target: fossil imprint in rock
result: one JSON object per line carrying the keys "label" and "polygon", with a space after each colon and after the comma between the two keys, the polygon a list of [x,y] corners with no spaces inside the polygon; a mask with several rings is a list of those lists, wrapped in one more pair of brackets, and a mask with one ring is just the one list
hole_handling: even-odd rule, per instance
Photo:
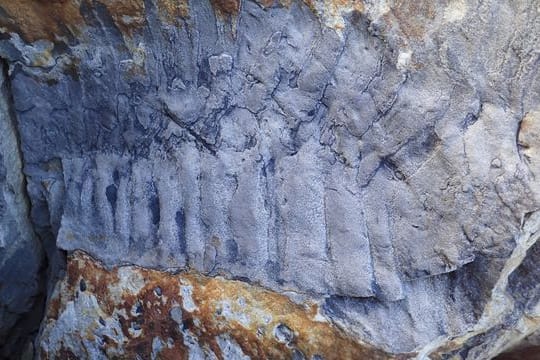
{"label": "fossil imprint in rock", "polygon": [[[73,300],[76,286],[69,281],[69,264],[85,254],[112,271],[147,272],[168,278],[161,270],[179,271],[276,297],[316,304],[328,335],[345,349],[368,349],[378,356],[490,358],[524,340],[532,344],[538,327],[538,298],[537,235],[539,195],[537,148],[540,135],[540,80],[538,76],[539,11],[535,0],[503,1],[444,0],[436,1],[402,1],[104,0],[20,1],[0,0],[0,53],[4,66],[0,124],[7,134],[0,147],[2,198],[0,253],[0,271],[8,274],[0,294],[0,334],[8,334],[18,320],[25,330],[0,343],[4,356],[26,342],[39,317],[39,304],[47,299],[47,315],[55,300],[67,318],[48,327],[46,316],[35,344],[69,343],[73,346],[34,347],[43,356],[62,357],[65,351],[82,358],[92,349],[110,357],[95,334],[95,319],[77,324],[75,315],[84,308],[113,315],[104,298],[122,299],[113,288],[83,291]],[[188,343],[217,355],[217,348],[242,349],[236,356],[260,356],[245,347],[246,338],[213,329],[209,342],[191,333],[178,333],[183,353],[196,351]],[[156,333],[137,323],[140,330],[120,326],[118,336],[133,336],[149,355],[172,346],[161,332],[156,343],[142,333]],[[280,355],[264,351],[267,357],[312,356],[326,343],[320,339],[284,347]],[[272,330],[287,346],[307,319]],[[89,331],[91,346],[67,334],[78,325]],[[251,329],[252,343],[271,348]],[[182,319],[187,309],[181,306],[174,317]],[[24,278],[10,271],[18,263]]]}

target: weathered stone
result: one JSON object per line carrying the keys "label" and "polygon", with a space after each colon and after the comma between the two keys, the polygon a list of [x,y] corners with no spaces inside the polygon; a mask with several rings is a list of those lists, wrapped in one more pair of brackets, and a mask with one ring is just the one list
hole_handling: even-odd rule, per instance
{"label": "weathered stone", "polygon": [[[147,0],[20,1],[0,0],[0,56],[9,63],[9,83],[26,178],[33,227],[45,245],[52,279],[61,275],[62,257],[51,244],[70,252],[82,250],[112,268],[127,263],[145,268],[117,268],[141,287],[147,286],[131,272],[176,269],[208,279],[220,276],[266,287],[271,295],[310,298],[355,346],[368,342],[385,354],[416,353],[421,356],[488,359],[538,330],[538,268],[536,262],[540,199],[538,141],[540,137],[539,16],[538,5],[532,0],[355,1],[351,0],[215,0],[187,1]],[[69,339],[73,346],[43,351],[49,357],[84,356],[91,347],[68,333],[77,321],[51,325],[59,338],[44,331],[39,340],[43,345]],[[59,308],[73,318],[82,308],[103,309],[97,295],[114,296],[105,289],[93,294],[90,280],[76,283],[81,301],[60,296]],[[132,304],[135,318],[120,330],[141,342],[148,355],[169,347],[167,340],[142,337],[146,325],[136,321],[143,304]],[[229,332],[215,333],[212,350],[244,357],[246,344]],[[181,309],[162,313],[170,324],[198,308],[188,295],[197,290],[183,284]],[[295,326],[285,322],[267,332],[283,346],[298,339]],[[181,334],[184,353],[204,355],[204,342],[192,331]],[[288,356],[310,358],[312,343],[305,349],[289,349]],[[167,287],[155,283],[148,295],[166,298]]]}
{"label": "weathered stone", "polygon": [[29,332],[36,331],[39,323],[40,311],[32,311],[43,306],[44,298],[41,294],[44,283],[44,274],[40,273],[43,257],[42,249],[29,220],[29,200],[26,196],[25,181],[22,171],[22,162],[8,82],[6,78],[5,64],[0,61],[0,130],[1,137],[0,144],[0,358],[4,358],[15,352],[19,352],[20,348],[24,346],[28,339]]}
{"label": "weathered stone", "polygon": [[[67,354],[95,359],[107,358],[132,359],[137,357],[167,359],[290,359],[295,354],[303,354],[308,360],[318,356],[325,359],[350,359],[354,358],[393,359],[391,355],[350,338],[320,314],[318,305],[310,302],[296,303],[285,296],[242,282],[216,277],[208,277],[193,273],[176,274],[130,266],[108,269],[82,252],[76,252],[69,258],[66,278],[57,285],[46,314],[39,345],[42,359],[58,359]],[[156,286],[163,290],[161,295],[155,295]],[[80,287],[82,280],[86,285],[84,292]],[[411,354],[398,357],[411,358]]]}

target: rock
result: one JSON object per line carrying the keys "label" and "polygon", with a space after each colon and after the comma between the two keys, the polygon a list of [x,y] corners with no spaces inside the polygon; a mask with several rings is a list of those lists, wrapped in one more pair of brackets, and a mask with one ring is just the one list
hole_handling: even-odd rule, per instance
{"label": "rock", "polygon": [[[283,295],[238,281],[186,273],[177,274],[128,266],[107,269],[100,262],[77,250],[69,258],[66,278],[58,283],[43,323],[39,346],[42,359],[54,359],[69,354],[87,354],[90,359],[113,358],[131,359],[137,356],[144,358],[218,358],[233,359],[290,358],[299,352],[310,357],[318,355],[325,359],[338,359],[362,356],[371,359],[395,359],[391,355],[367,345],[356,342],[318,313],[318,305],[310,302],[296,304]],[[182,286],[189,286],[192,290],[189,296],[194,308],[184,306],[187,298]],[[86,291],[81,291],[78,286],[83,279],[87,285]],[[161,296],[156,295],[154,289],[157,285],[164,291]],[[133,312],[132,307],[140,307],[140,311]],[[285,323],[294,328],[294,332]]]}
{"label": "rock", "polygon": [[[43,305],[44,297],[40,297],[42,290],[44,277],[40,272],[43,260],[43,251],[31,224],[29,217],[30,206],[25,187],[26,183],[22,171],[22,163],[15,121],[6,74],[3,70],[0,74],[0,133],[2,137],[0,143],[0,359],[14,353],[18,353],[24,345],[30,332],[36,331],[39,325],[40,309]],[[2,70],[6,69],[5,64],[1,62]]]}
{"label": "rock", "polygon": [[[383,358],[395,356],[490,359],[538,330],[538,267],[534,267],[540,223],[537,142],[540,135],[540,82],[538,75],[538,13],[535,1],[332,1],[328,0],[80,1],[70,0],[50,2],[0,0],[0,55],[9,65],[9,105],[13,110],[27,189],[17,190],[31,200],[31,229],[38,234],[47,255],[49,308],[39,340],[42,357],[122,355],[127,348],[104,353],[99,339],[85,342],[69,332],[77,326],[94,332],[95,316],[77,317],[82,310],[108,321],[114,310],[97,300],[104,296],[118,306],[119,290],[93,289],[87,278],[76,286],[79,298],[70,298],[75,285],[62,272],[65,262],[62,251],[73,254],[67,265],[89,256],[88,266],[107,267],[126,276],[134,294],[151,285],[136,275],[141,270],[166,279],[166,269],[207,278],[241,279],[254,291],[261,285],[273,295],[319,304],[320,316],[341,329],[328,336],[352,339],[347,348],[374,348]],[[178,350],[193,357],[217,356],[218,350],[236,357],[254,356],[231,331],[215,332],[212,345],[200,339],[196,325],[178,334]],[[165,336],[150,338],[137,310],[146,306],[142,302],[128,324],[118,324],[114,340],[137,339],[150,357],[172,347]],[[201,311],[194,286],[184,283],[178,299],[182,317]],[[281,356],[299,358],[320,355],[313,350],[324,343],[319,339],[305,348],[282,348]],[[283,322],[278,335],[284,345],[300,341],[295,322]],[[168,297],[164,283],[152,284],[152,296]],[[162,315],[174,323],[173,315],[167,306]],[[233,320],[242,323],[245,313],[239,312]],[[51,317],[52,306],[62,311]]]}

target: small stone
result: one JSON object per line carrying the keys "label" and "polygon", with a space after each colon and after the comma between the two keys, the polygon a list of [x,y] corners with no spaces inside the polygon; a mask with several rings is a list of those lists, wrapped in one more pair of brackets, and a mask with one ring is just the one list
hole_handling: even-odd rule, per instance
{"label": "small stone", "polygon": [[397,170],[394,174],[397,180],[403,181],[405,178],[405,176],[401,171]]}
{"label": "small stone", "polygon": [[294,349],[292,355],[292,359],[295,360],[306,360],[306,358],[304,354],[300,351],[298,349]]}
{"label": "small stone", "polygon": [[175,307],[172,307],[169,313],[171,318],[178,324],[182,324],[183,321],[182,316],[182,311],[181,307],[177,306],[173,306]]}
{"label": "small stone", "polygon": [[131,310],[131,314],[134,316],[138,316],[142,314],[143,313],[143,309],[142,305],[140,301],[137,301],[133,306]]}
{"label": "small stone", "polygon": [[227,54],[222,54],[218,55],[209,57],[209,65],[211,73],[215,76],[216,75],[221,72],[226,73],[232,70],[232,63],[233,61],[231,56]]}
{"label": "small stone", "polygon": [[292,330],[287,326],[283,324],[278,324],[274,330],[274,335],[278,342],[286,344],[291,342],[294,338],[294,334]]}
{"label": "small stone", "polygon": [[491,165],[492,168],[501,168],[502,164],[501,160],[498,158],[496,158],[492,160]]}
{"label": "small stone", "polygon": [[397,59],[397,68],[402,71],[405,71],[409,67],[411,62],[412,54],[409,50],[405,52],[400,52]]}
{"label": "small stone", "polygon": [[175,77],[172,82],[171,85],[171,90],[184,90],[187,88],[181,78]]}

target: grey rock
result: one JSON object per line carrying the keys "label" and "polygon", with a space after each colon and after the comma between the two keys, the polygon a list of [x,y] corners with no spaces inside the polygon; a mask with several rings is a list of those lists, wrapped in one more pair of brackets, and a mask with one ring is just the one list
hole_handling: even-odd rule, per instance
{"label": "grey rock", "polygon": [[[10,103],[11,99],[8,82],[5,77],[6,73],[2,71],[0,75],[0,133],[2,137],[0,143],[0,358],[19,352],[24,345],[29,332],[36,331],[39,325],[39,318],[42,314],[33,310],[43,307],[44,296],[41,296],[44,278],[40,271],[43,259],[43,251],[35,233],[29,218],[30,204],[26,195],[25,180],[22,171],[22,162],[13,110]],[[6,68],[4,63],[0,63],[2,70]],[[29,312],[33,315],[33,319],[28,317]]]}
{"label": "grey rock", "polygon": [[[50,244],[67,251],[85,250],[111,266],[127,262],[151,268],[179,268],[246,279],[277,291],[301,293],[324,302],[326,314],[356,336],[388,351],[429,353],[443,339],[459,337],[473,327],[478,334],[463,340],[462,348],[473,349],[466,357],[487,358],[493,338],[500,335],[491,325],[515,323],[538,304],[538,270],[519,254],[534,248],[536,216],[540,203],[538,143],[540,136],[540,79],[537,75],[540,24],[536,1],[481,1],[363,2],[361,14],[349,2],[345,5],[320,0],[309,6],[299,1],[266,8],[256,1],[242,1],[238,14],[207,1],[189,2],[189,15],[175,25],[164,21],[157,1],[144,1],[143,25],[127,32],[112,8],[84,1],[81,10],[80,32],[34,42],[26,41],[9,28],[0,42],[0,55],[8,60],[13,99],[34,226],[45,240],[57,274],[63,260]],[[6,0],[0,1],[1,17],[13,17]],[[500,295],[513,297],[511,304],[492,303]],[[489,317],[490,303],[501,310],[500,316]],[[531,280],[516,280],[525,265]],[[493,323],[485,329],[480,325],[486,318]]]}

